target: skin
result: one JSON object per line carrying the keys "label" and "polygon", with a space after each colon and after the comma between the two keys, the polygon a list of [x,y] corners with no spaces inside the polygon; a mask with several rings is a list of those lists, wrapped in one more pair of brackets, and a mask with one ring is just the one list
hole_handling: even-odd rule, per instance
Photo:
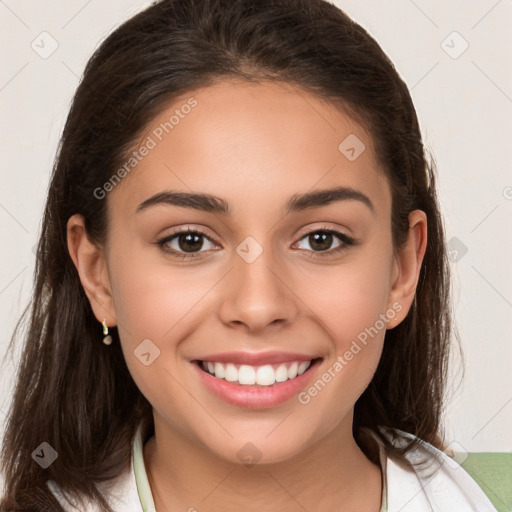
{"label": "skin", "polygon": [[[228,80],[191,92],[174,101],[149,126],[141,140],[193,95],[199,104],[108,194],[109,232],[106,246],[96,246],[88,240],[81,215],[74,215],[68,222],[68,248],[97,319],[118,327],[126,363],[138,387],[154,407],[155,435],[144,445],[144,459],[157,510],[265,511],[333,510],[378,512],[381,505],[381,471],[356,444],[352,434],[354,404],[371,380],[381,355],[386,330],[401,323],[412,303],[427,242],[425,213],[417,210],[410,214],[408,240],[400,252],[393,249],[391,235],[391,191],[377,163],[370,134],[358,123],[320,98],[286,84],[268,83],[257,84]],[[257,352],[272,350],[292,351],[323,358],[312,382],[323,375],[364,329],[374,325],[381,315],[399,304],[401,309],[374,338],[305,406],[294,397],[281,405],[260,410],[229,405],[205,388],[189,362],[201,355],[237,350]],[[137,206],[152,195],[167,190],[210,193],[229,202],[233,215],[214,214],[172,205],[158,205],[136,213]],[[282,216],[282,207],[292,195],[336,186],[350,187],[366,194],[374,204],[374,212],[358,200],[346,200]],[[163,252],[154,242],[186,226],[201,230],[206,236],[196,250],[197,259],[187,261]],[[358,243],[337,253],[331,252],[343,242],[334,236],[323,257],[306,231],[330,227],[355,238]],[[367,147],[355,161],[349,161],[337,148],[349,134],[355,134]],[[149,339],[160,349],[160,356],[145,367],[133,353],[143,339]],[[254,238],[264,251],[249,265],[235,250],[248,235]],[[256,446],[262,458],[251,468],[241,463],[236,453],[249,442]],[[181,253],[186,251],[176,238],[167,244]]]}

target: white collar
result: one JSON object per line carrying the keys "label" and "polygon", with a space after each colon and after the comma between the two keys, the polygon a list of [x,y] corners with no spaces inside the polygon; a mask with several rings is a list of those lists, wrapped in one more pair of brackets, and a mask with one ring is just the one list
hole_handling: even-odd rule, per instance
{"label": "white collar", "polygon": [[[482,489],[456,461],[443,452],[426,442],[409,433],[394,428],[379,427],[380,432],[396,447],[402,447],[412,440],[418,439],[419,443],[416,447],[406,453],[405,458],[409,463],[409,467],[388,455],[386,457],[387,500],[388,512],[498,512]],[[381,453],[383,452],[382,442],[374,435],[379,445]]]}

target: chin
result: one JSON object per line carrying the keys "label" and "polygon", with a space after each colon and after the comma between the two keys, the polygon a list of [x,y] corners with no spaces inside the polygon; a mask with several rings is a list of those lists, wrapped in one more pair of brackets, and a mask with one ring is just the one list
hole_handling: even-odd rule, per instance
{"label": "chin", "polygon": [[[210,449],[219,457],[231,463],[240,464],[250,467],[268,464],[275,464],[288,461],[300,455],[307,443],[305,439],[291,438],[288,431],[285,436],[280,436],[272,434],[267,438],[261,436],[261,433],[257,436],[252,437],[248,435],[237,437],[229,442],[229,446],[223,446],[216,449],[210,446]],[[273,435],[274,439],[270,439]]]}

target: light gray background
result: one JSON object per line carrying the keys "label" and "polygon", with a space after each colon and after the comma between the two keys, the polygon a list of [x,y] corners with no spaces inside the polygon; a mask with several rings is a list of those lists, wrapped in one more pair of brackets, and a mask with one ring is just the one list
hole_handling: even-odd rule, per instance
{"label": "light gray background", "polygon": [[[512,0],[434,0],[339,0],[335,3],[361,24],[378,40],[412,91],[426,145],[434,153],[438,166],[438,184],[452,258],[454,302],[466,360],[466,373],[463,383],[454,393],[446,414],[447,439],[459,451],[512,451],[512,395],[512,273],[510,269],[512,222],[512,185],[510,137],[512,132],[512,30]],[[33,249],[37,240],[46,191],[58,141],[72,97],[84,67],[93,50],[116,26],[150,3],[132,0],[76,0],[39,2],[34,0],[0,0],[0,63],[1,154],[0,163],[0,326],[0,356],[4,354],[16,321],[29,298],[35,259]],[[14,370],[18,359],[1,367],[0,424],[10,401]],[[454,360],[451,383],[457,383],[457,364]]]}

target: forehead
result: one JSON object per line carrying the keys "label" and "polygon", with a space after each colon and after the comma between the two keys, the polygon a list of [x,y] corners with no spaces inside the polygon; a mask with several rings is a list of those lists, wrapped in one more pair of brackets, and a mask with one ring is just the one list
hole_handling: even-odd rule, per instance
{"label": "forehead", "polygon": [[391,198],[387,182],[377,162],[371,137],[365,128],[345,112],[317,96],[289,84],[278,82],[253,83],[232,79],[194,90],[174,99],[147,126],[126,161],[124,177],[109,195],[110,207],[125,210],[123,215],[131,215],[142,201],[153,195],[166,190],[206,193],[226,198],[234,214],[243,209],[254,214],[261,214],[262,208],[280,207],[293,194],[342,185],[360,190],[371,198],[377,210],[390,214]]}

